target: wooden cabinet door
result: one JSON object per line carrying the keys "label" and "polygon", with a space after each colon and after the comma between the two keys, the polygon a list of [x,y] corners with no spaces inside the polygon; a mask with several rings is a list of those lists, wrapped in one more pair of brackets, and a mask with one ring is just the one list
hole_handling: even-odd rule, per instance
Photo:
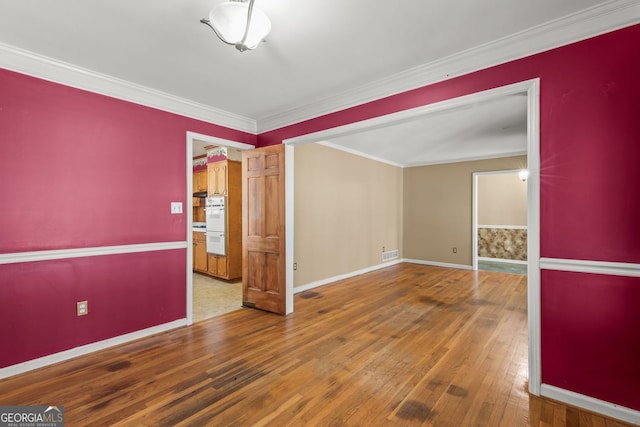
{"label": "wooden cabinet door", "polygon": [[219,277],[224,279],[228,279],[228,259],[226,256],[222,256],[210,254],[208,254],[208,274],[214,276]]}
{"label": "wooden cabinet door", "polygon": [[217,275],[220,277],[224,278],[228,278],[228,257],[224,256],[216,256],[217,271]]}
{"label": "wooden cabinet door", "polygon": [[193,192],[200,192],[207,191],[208,181],[208,170],[201,170],[193,172]]}
{"label": "wooden cabinet door", "polygon": [[285,233],[285,160],[284,145],[281,144],[242,152],[242,202],[243,254],[243,305],[286,315]]}
{"label": "wooden cabinet door", "polygon": [[208,196],[227,195],[228,191],[227,176],[227,161],[221,161],[217,162],[208,164]]}
{"label": "wooden cabinet door", "polygon": [[200,272],[207,273],[208,269],[208,264],[206,248],[206,238],[203,232],[195,232],[193,242],[194,240],[194,270]]}
{"label": "wooden cabinet door", "polygon": [[216,256],[211,254],[207,254],[208,262],[208,269],[207,271],[209,275],[217,276],[218,274],[217,263]]}

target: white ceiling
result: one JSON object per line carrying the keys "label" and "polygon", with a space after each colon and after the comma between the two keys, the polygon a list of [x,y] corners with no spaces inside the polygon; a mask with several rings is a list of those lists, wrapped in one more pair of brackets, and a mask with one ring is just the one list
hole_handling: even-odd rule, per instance
{"label": "white ceiling", "polygon": [[[199,22],[220,0],[43,0],[13,1],[0,1],[0,43],[149,88],[189,101],[256,121],[260,130],[260,123],[274,122],[273,118],[291,115],[311,105],[318,105],[330,98],[478,47],[603,3],[620,3],[597,0],[459,0],[455,1],[409,0],[394,2],[375,0],[256,0],[256,6],[265,11],[272,21],[272,30],[266,41],[255,50],[241,53],[219,41],[210,29]],[[385,130],[381,133],[331,141],[335,144],[365,151],[367,146],[380,146],[368,154],[401,164],[425,160],[427,154],[445,159],[480,154],[483,146],[489,150],[514,149],[516,130],[524,131],[521,107],[513,108],[514,99],[475,107],[475,112],[467,111],[464,120],[444,113],[430,119]],[[398,155],[401,150],[390,148],[407,143],[409,158]],[[475,144],[469,136],[470,132],[477,137]]]}
{"label": "white ceiling", "polygon": [[398,166],[405,167],[507,156],[521,155],[527,153],[527,94],[523,93],[469,104],[436,112],[407,121],[399,121],[384,127],[360,132],[353,135],[337,137],[320,143]]}

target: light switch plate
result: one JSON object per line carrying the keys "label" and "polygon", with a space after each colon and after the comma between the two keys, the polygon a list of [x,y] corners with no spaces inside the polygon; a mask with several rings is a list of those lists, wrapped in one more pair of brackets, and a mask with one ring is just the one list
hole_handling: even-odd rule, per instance
{"label": "light switch plate", "polygon": [[171,202],[171,214],[179,214],[183,213],[183,211],[182,202]]}

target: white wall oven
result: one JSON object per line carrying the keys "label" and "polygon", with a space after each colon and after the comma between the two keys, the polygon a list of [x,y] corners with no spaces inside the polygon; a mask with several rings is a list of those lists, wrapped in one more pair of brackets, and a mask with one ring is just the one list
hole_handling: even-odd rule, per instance
{"label": "white wall oven", "polygon": [[205,201],[206,235],[206,249],[208,253],[219,255],[226,255],[226,240],[225,236],[226,232],[226,210],[225,197],[219,196],[214,197],[207,197]]}

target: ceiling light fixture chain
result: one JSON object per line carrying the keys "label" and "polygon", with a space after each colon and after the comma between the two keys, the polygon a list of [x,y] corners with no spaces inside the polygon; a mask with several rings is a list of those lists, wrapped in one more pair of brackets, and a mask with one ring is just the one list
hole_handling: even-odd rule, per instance
{"label": "ceiling light fixture chain", "polygon": [[267,16],[260,10],[254,7],[255,0],[249,0],[247,5],[247,0],[231,0],[220,4],[211,11],[208,19],[201,19],[200,22],[209,26],[220,40],[226,44],[235,46],[238,51],[242,52],[255,49],[264,39],[271,29],[271,24]]}

